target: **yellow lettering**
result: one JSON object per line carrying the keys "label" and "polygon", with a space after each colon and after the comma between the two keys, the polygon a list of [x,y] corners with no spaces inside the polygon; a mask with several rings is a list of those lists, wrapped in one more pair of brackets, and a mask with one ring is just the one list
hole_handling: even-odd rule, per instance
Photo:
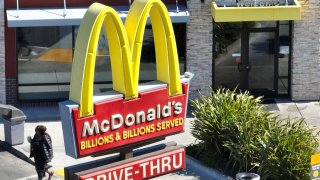
{"label": "yellow lettering", "polygon": [[113,135],[112,134],[108,136],[105,136],[89,140],[87,140],[80,142],[80,150],[90,149],[91,148],[95,147],[100,146],[111,143],[114,141]]}
{"label": "yellow lettering", "polygon": [[155,129],[154,124],[152,124],[150,129],[152,134],[152,132],[155,132]]}
{"label": "yellow lettering", "polygon": [[166,121],[166,128],[164,129],[168,129],[171,128],[171,124],[170,121]]}
{"label": "yellow lettering", "polygon": [[86,149],[86,146],[84,141],[83,141],[80,143],[81,147],[80,149],[82,150]]}
{"label": "yellow lettering", "polygon": [[99,147],[100,146],[104,144],[104,142],[107,142],[108,144],[108,141],[104,141],[107,139],[103,139],[106,137],[102,138],[104,137],[99,137],[98,142]]}
{"label": "yellow lettering", "polygon": [[109,142],[112,143],[114,141],[113,136],[113,135],[112,133],[109,137]]}
{"label": "yellow lettering", "polygon": [[175,126],[174,124],[174,120],[170,120],[170,122],[171,128]]}
{"label": "yellow lettering", "polygon": [[157,131],[161,131],[161,124],[163,123],[157,123]]}
{"label": "yellow lettering", "polygon": [[174,125],[175,127],[179,126],[179,119],[177,118],[178,119],[174,119]]}
{"label": "yellow lettering", "polygon": [[128,131],[123,131],[123,139],[127,139],[128,137]]}
{"label": "yellow lettering", "polygon": [[166,122],[162,122],[162,130],[166,129],[165,128]]}
{"label": "yellow lettering", "polygon": [[109,136],[104,136],[103,139],[104,142],[109,143]]}
{"label": "yellow lettering", "polygon": [[183,125],[184,123],[184,118],[179,118],[179,125]]}
{"label": "yellow lettering", "polygon": [[139,135],[144,135],[146,132],[146,127],[141,127],[140,130]]}

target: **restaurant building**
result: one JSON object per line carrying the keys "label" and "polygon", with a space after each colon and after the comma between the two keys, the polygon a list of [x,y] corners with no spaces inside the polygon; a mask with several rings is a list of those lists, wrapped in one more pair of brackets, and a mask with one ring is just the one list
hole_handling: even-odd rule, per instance
{"label": "restaurant building", "polygon": [[[195,74],[190,87],[191,98],[196,98],[199,92],[208,93],[211,87],[215,89],[221,87],[249,90],[252,94],[264,96],[268,98],[290,98],[294,100],[318,100],[320,96],[320,27],[319,19],[320,15],[318,0],[299,1],[293,0],[218,0],[214,2],[207,0],[165,0],[173,25],[176,37],[181,73],[189,71]],[[52,104],[68,98],[71,68],[74,46],[80,21],[88,6],[95,1],[111,6],[117,10],[121,18],[125,20],[131,1],[121,0],[71,0],[65,1],[49,0],[45,1],[37,0],[0,0],[0,103],[19,105],[33,104],[37,105]],[[108,44],[102,32],[99,41],[95,72],[94,94],[106,92],[112,89],[112,80]],[[145,31],[140,72],[140,83],[151,81],[156,79],[155,55],[152,31],[152,25],[148,24]]]}

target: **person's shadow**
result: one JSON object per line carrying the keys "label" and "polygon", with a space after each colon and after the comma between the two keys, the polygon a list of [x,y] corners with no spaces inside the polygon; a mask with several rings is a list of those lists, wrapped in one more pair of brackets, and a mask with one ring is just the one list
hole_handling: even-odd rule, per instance
{"label": "person's shadow", "polygon": [[8,152],[12,154],[18,158],[25,161],[26,162],[34,166],[35,166],[35,164],[31,159],[21,152],[12,147],[11,145],[4,141],[1,141],[0,139],[0,147],[1,147]]}

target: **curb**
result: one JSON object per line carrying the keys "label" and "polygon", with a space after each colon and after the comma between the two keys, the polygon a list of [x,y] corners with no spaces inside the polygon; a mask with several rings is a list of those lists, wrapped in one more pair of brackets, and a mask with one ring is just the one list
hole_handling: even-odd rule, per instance
{"label": "curb", "polygon": [[214,180],[233,180],[233,178],[226,175],[215,169],[211,168],[208,167],[202,164],[201,162],[194,158],[188,155],[187,154],[186,163],[187,167],[193,170],[200,175],[201,178],[199,179]]}

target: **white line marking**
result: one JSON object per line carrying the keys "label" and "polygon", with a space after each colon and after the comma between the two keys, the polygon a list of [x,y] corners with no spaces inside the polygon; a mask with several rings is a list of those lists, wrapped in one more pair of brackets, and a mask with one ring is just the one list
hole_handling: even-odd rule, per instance
{"label": "white line marking", "polygon": [[14,180],[26,180],[30,178],[38,178],[38,176],[37,175],[34,175],[30,176],[17,179]]}

